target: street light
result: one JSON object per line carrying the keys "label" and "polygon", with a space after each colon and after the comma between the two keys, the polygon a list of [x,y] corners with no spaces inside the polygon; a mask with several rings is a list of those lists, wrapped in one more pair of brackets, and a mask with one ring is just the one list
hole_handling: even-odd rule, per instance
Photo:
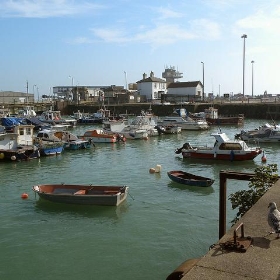
{"label": "street light", "polygon": [[36,85],[37,84],[33,85],[33,90],[34,102],[35,100],[35,94],[34,87],[38,86]]}
{"label": "street light", "polygon": [[203,102],[205,98],[204,85],[204,62],[201,62],[203,67],[203,90],[202,94],[203,100]]}
{"label": "street light", "polygon": [[248,37],[246,36],[248,35],[244,34],[240,37],[244,39],[243,48],[243,98],[244,96],[244,89],[245,73],[245,39]]}
{"label": "street light", "polygon": [[251,61],[252,67],[252,96],[253,98],[254,88],[254,69],[253,64],[254,66],[254,61],[253,60]]}
{"label": "street light", "polygon": [[125,81],[126,91],[127,89],[127,73],[128,72],[124,71],[125,77]]}
{"label": "street light", "polygon": [[74,80],[74,78],[73,77],[69,75],[68,79],[69,78],[71,78],[72,82],[72,84],[71,84],[73,88]]}

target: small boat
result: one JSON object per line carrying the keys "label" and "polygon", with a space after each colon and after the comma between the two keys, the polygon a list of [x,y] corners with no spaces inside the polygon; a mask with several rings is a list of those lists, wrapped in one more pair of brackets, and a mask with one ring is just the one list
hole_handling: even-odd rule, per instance
{"label": "small boat", "polygon": [[242,130],[241,133],[236,135],[235,137],[244,141],[255,141],[259,143],[279,143],[280,141],[280,126],[275,124],[273,126],[267,123],[253,130],[247,130],[249,131]]}
{"label": "small boat", "polygon": [[164,125],[160,126],[158,125],[154,128],[158,129],[160,135],[161,134],[178,134],[182,132],[182,128],[180,126],[176,125]]}
{"label": "small boat", "polygon": [[244,114],[233,115],[227,116],[223,115],[225,116],[218,115],[218,109],[212,108],[214,107],[208,107],[210,108],[204,110],[204,112],[194,113],[191,117],[195,119],[199,119],[202,118],[206,119],[207,123],[210,125],[243,125],[244,123]]}
{"label": "small boat", "polygon": [[196,175],[182,171],[178,170],[180,171],[171,171],[167,172],[168,177],[173,181],[177,183],[178,183],[191,186],[208,187],[212,185],[214,182],[214,180],[210,178],[205,177]]}
{"label": "small boat", "polygon": [[209,129],[209,126],[206,120],[201,119],[197,120],[192,119],[192,118],[187,115],[186,109],[182,108],[180,109],[176,109],[173,114],[174,115],[163,117],[165,118],[160,119],[157,121],[157,125],[165,126],[176,125],[181,127],[181,130],[205,130]]}
{"label": "small boat", "polygon": [[39,120],[45,123],[46,123],[54,125],[63,125],[66,127],[64,128],[71,127],[75,127],[77,123],[77,120],[72,118],[67,118],[69,119],[62,118],[61,113],[62,112],[58,111],[48,110],[49,111],[44,111],[39,117],[38,115]]}
{"label": "small boat", "polygon": [[226,134],[221,132],[220,132],[210,134],[215,138],[215,142],[212,147],[206,146],[208,145],[202,146],[191,146],[190,143],[185,143],[182,147],[175,150],[175,154],[182,154],[183,158],[206,159],[221,160],[240,161],[249,160],[253,160],[257,156],[262,153],[262,149],[259,147],[250,147],[242,140],[230,140]]}
{"label": "small boat", "polygon": [[115,134],[117,133],[122,135],[127,139],[148,139],[149,134],[148,133],[147,129],[143,129],[135,128],[134,125],[128,125],[126,122],[122,121],[107,121],[103,122],[103,129],[104,131],[109,133],[110,134]]}
{"label": "small boat", "polygon": [[35,145],[38,147],[41,156],[48,156],[61,154],[64,148],[64,143],[62,142],[44,141],[40,140],[33,140],[37,142]]}
{"label": "small boat", "polygon": [[85,135],[81,136],[78,137],[84,140],[90,140],[94,143],[108,143],[125,142],[126,140],[124,136],[118,133],[109,133],[105,131],[102,129],[96,129],[92,130],[88,130],[83,134]]}
{"label": "small boat", "polygon": [[53,202],[62,203],[74,204],[87,205],[98,205],[117,206],[122,203],[126,199],[128,192],[128,186],[104,186],[82,185],[53,184],[47,185],[37,185],[32,188],[35,193],[39,195],[40,198]]}
{"label": "small boat", "polygon": [[36,141],[45,141],[59,143],[63,143],[63,146],[65,150],[71,150],[86,149],[92,147],[93,143],[90,139],[86,140],[80,139],[79,137],[72,133],[67,131],[44,130],[42,130],[37,134]]}

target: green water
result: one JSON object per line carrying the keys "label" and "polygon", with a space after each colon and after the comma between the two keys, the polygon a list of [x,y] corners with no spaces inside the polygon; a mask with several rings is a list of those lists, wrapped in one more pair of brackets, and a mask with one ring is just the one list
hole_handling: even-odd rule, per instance
{"label": "green water", "polygon": [[[209,131],[199,132],[183,131],[182,135],[165,135],[144,140],[129,140],[125,143],[109,144],[97,144],[92,150],[66,151],[56,157],[47,157],[26,162],[0,164],[1,179],[0,212],[1,227],[0,234],[0,278],[28,280],[35,279],[61,279],[65,280],[84,279],[114,280],[127,279],[165,279],[179,264],[188,259],[199,257],[207,253],[209,246],[218,240],[219,178],[219,170],[236,170],[244,172],[252,172],[261,162],[261,155],[251,162],[207,162],[183,160],[181,156],[175,154],[174,150],[186,142],[212,145],[213,139],[209,134],[218,128],[213,128]],[[36,197],[31,189],[34,184],[61,183],[82,184],[129,185],[129,195],[126,202],[117,207],[74,206],[45,202]],[[213,186],[209,188],[184,187],[170,181],[166,172],[175,169],[182,170],[216,179]],[[264,147],[268,159],[267,163],[279,163],[278,144]],[[228,192],[234,191],[247,186],[247,182],[228,181]],[[222,129],[232,138],[241,128],[227,127]],[[244,128],[254,128],[265,122],[247,120]],[[150,174],[148,170],[158,164],[163,167],[160,174]],[[73,131],[80,135],[91,126],[80,126]],[[228,222],[234,216],[228,203]],[[30,197],[25,200],[20,198],[25,191]]]}

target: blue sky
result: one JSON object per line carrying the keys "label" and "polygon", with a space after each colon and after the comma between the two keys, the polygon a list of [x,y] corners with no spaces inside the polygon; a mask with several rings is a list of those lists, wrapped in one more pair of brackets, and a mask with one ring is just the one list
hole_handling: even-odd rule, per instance
{"label": "blue sky", "polygon": [[245,95],[252,95],[252,66],[254,74],[254,95],[259,95],[266,91],[272,94],[280,94],[280,80],[279,76],[280,58],[280,0],[148,0],[48,0],[0,0],[0,53],[1,57],[0,90],[22,91],[26,93],[26,80],[29,85],[29,92],[48,94],[53,86],[71,85],[73,76],[74,85],[125,85],[126,79],[129,84],[142,79],[143,73],[154,72],[155,76],[160,78],[166,66],[173,66],[184,74],[180,81],[203,80],[202,62],[204,62],[204,71],[205,93],[212,92],[218,94],[243,92],[243,34],[247,35],[245,42]]}

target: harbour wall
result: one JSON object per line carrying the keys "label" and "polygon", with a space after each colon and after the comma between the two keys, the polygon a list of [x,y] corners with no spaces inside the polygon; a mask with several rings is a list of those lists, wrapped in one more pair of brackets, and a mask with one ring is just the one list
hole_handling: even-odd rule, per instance
{"label": "harbour wall", "polygon": [[[158,116],[165,116],[169,115],[173,113],[174,109],[181,108],[185,108],[188,112],[193,113],[201,112],[210,107],[213,107],[219,110],[218,111],[219,115],[226,116],[232,116],[240,114],[244,114],[245,118],[258,119],[276,120],[280,120],[280,103],[244,103],[241,102],[237,103],[223,103],[217,104],[201,103],[197,103],[182,105],[163,105],[146,103],[136,104],[124,104],[106,105],[106,109],[110,110],[111,114],[117,115],[119,114],[140,115],[142,110],[146,111],[151,109],[154,114]],[[58,102],[56,105],[56,109],[61,111],[63,115],[73,115],[73,113],[78,111],[86,113],[93,113],[100,109],[100,105],[93,105],[81,104],[77,105],[69,104],[65,104],[65,102]]]}

